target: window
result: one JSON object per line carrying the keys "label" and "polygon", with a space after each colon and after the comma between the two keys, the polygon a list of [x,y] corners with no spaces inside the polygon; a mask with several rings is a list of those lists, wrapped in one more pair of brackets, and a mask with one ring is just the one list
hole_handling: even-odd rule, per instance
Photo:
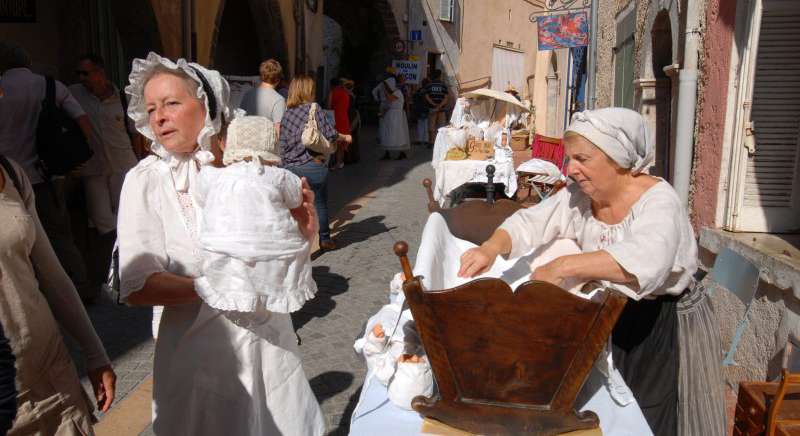
{"label": "window", "polygon": [[633,96],[634,64],[635,20],[636,18],[635,9],[632,8],[623,13],[622,18],[617,20],[616,31],[617,36],[615,50],[615,80],[614,105],[618,107],[624,107],[633,109]]}
{"label": "window", "polygon": [[493,49],[491,85],[492,89],[503,91],[512,86],[521,94],[525,94],[524,61],[524,53],[495,46]]}
{"label": "window", "polygon": [[440,0],[440,8],[439,19],[443,21],[447,21],[452,22],[453,20],[454,8],[454,4],[455,0]]}

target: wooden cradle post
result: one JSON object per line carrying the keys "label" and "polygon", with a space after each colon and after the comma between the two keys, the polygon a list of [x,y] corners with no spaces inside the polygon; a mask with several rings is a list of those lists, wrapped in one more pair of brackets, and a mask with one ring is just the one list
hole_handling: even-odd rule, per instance
{"label": "wooden cradle post", "polygon": [[528,281],[512,292],[506,283],[498,279],[478,279],[459,287],[442,290],[424,290],[420,278],[412,276],[407,257],[408,246],[400,241],[394,248],[401,261],[406,278],[403,289],[437,382],[438,395],[430,398],[419,396],[412,401],[412,407],[423,416],[438,420],[450,426],[478,434],[512,434],[555,435],[575,430],[596,428],[600,422],[593,412],[575,413],[574,403],[626,302],[626,297],[607,290],[599,301],[585,300],[547,282]]}

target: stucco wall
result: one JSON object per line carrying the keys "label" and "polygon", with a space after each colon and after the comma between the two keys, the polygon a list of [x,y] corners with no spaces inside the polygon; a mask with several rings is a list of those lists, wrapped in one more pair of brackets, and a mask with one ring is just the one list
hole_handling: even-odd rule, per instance
{"label": "stucco wall", "polygon": [[696,229],[707,226],[716,227],[722,223],[716,223],[716,213],[724,137],[727,102],[729,86],[730,54],[734,37],[736,14],[736,1],[708,0],[706,7],[706,19],[699,78],[696,123],[695,155],[692,174],[691,193],[691,220]]}
{"label": "stucco wall", "polygon": [[[540,7],[515,0],[497,0],[490,2],[479,0],[466,0],[464,4],[464,27],[459,75],[463,82],[489,77],[492,73],[493,44],[505,45],[508,40],[513,44],[513,48],[524,52],[524,79],[536,73],[537,53],[537,25],[529,20],[531,13],[541,11]],[[525,98],[529,98],[533,92],[527,84],[525,89],[517,90]]]}

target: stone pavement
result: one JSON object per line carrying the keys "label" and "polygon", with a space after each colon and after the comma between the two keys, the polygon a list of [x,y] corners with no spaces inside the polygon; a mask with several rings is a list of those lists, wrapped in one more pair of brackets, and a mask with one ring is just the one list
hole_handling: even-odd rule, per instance
{"label": "stone pavement", "polygon": [[[391,249],[396,241],[403,240],[409,242],[412,265],[427,214],[426,199],[420,180],[433,177],[428,148],[413,148],[409,159],[401,161],[379,161],[382,150],[374,146],[375,129],[366,129],[362,138],[360,163],[332,172],[329,181],[329,202],[332,230],[340,248],[316,257],[313,262],[313,273],[319,288],[318,296],[292,317],[302,342],[300,348],[306,374],[325,413],[329,434],[348,434],[350,414],[355,406],[366,369],[365,364],[353,351],[352,344],[363,329],[364,322],[387,301],[389,280],[400,270],[399,262]],[[116,409],[127,414],[131,413],[126,404],[134,403],[141,409],[140,401],[130,393],[148,388],[152,370],[153,342],[150,336],[150,311],[145,308],[130,308],[103,301],[89,307],[88,311],[113,361],[118,377]],[[131,434],[118,429],[111,429],[107,434]],[[152,435],[152,429],[149,425],[141,434]],[[137,410],[137,414],[149,413],[149,410]],[[84,386],[90,391],[84,376]]]}

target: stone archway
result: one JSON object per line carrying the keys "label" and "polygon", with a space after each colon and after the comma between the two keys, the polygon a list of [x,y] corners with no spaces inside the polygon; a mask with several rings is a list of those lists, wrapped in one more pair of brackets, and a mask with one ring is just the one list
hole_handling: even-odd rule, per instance
{"label": "stone archway", "polygon": [[341,73],[350,76],[358,83],[367,83],[375,79],[376,75],[382,72],[392,59],[392,50],[393,42],[400,37],[397,21],[391,6],[387,0],[325,0],[324,5],[324,14],[329,17],[341,26],[343,37],[342,57],[340,64]]}

